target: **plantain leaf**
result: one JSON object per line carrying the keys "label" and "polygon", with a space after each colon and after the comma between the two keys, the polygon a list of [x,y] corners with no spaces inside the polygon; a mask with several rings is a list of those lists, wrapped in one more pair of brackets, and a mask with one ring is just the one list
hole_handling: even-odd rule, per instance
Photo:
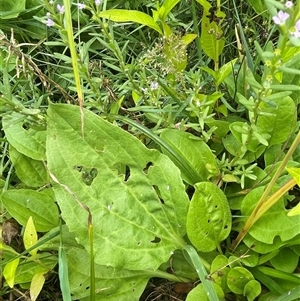
{"label": "plantain leaf", "polygon": [[84,207],[89,209],[93,219],[95,255],[95,263],[120,268],[135,270],[156,269],[164,262],[168,260],[173,250],[184,248],[185,242],[182,238],[185,234],[186,215],[189,203],[179,171],[169,158],[156,150],[149,150],[137,139],[128,133],[102,119],[88,110],[84,110],[84,138],[82,136],[80,107],[60,104],[56,105],[50,104],[48,112],[48,125],[47,152],[48,168],[58,184],[54,183],[54,191],[64,219],[70,231],[75,233],[79,243],[89,250],[89,243],[87,222],[88,214]]}

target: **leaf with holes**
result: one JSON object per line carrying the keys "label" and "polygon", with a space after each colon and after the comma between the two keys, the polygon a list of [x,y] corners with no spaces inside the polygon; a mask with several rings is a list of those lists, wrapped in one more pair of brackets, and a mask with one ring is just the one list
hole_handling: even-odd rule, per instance
{"label": "leaf with holes", "polygon": [[48,112],[47,160],[49,170],[55,182],[53,188],[64,219],[71,232],[75,233],[77,239],[88,251],[90,246],[87,223],[88,215],[86,208],[90,210],[93,220],[95,255],[95,262],[101,265],[107,265],[117,268],[133,270],[157,269],[163,262],[167,261],[173,251],[184,247],[185,224],[189,201],[178,169],[168,157],[153,149],[149,150],[137,139],[125,131],[111,124],[89,111],[84,109],[84,138],[82,134],[80,107],[60,104],[50,104]]}
{"label": "leaf with holes", "polygon": [[230,232],[231,228],[231,212],[225,195],[217,186],[210,182],[202,182],[195,185],[196,190],[192,198],[187,217],[187,222],[186,226],[187,230],[187,234],[190,240],[199,251],[208,252],[213,251],[219,245],[222,240],[226,239]]}

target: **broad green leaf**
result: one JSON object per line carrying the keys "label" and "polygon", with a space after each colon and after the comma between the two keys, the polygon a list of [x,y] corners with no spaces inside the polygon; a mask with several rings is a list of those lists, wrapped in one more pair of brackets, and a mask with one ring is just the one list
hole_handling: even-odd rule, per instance
{"label": "broad green leaf", "polygon": [[261,286],[260,282],[256,280],[250,280],[245,286],[244,288],[243,295],[246,296],[248,301],[254,301],[260,294],[262,289]]}
{"label": "broad green leaf", "polygon": [[10,115],[5,115],[2,120],[3,128],[7,139],[10,144],[19,152],[33,159],[38,160],[45,160],[45,153],[46,131],[36,131],[32,129],[25,129],[23,126],[24,120],[24,116],[18,113],[14,113]]}
{"label": "broad green leaf", "polygon": [[244,288],[249,281],[254,280],[253,276],[246,268],[242,267],[235,267],[229,271],[227,278],[227,284],[231,291],[236,294],[243,294],[244,290]]}
{"label": "broad green leaf", "polygon": [[212,251],[229,235],[231,228],[231,212],[225,195],[216,185],[210,182],[202,182],[195,185],[195,192],[192,198],[187,217],[187,234],[190,240],[199,251],[208,252]]}
{"label": "broad green leaf", "polygon": [[[216,62],[218,62],[219,55],[222,53],[225,43],[225,41],[223,37],[223,32],[221,26],[220,26],[215,22],[210,22],[209,18],[208,17],[209,13],[208,9],[204,8],[201,25],[201,33],[200,40],[202,48],[206,55],[210,58]],[[226,16],[224,14],[220,12],[221,13],[221,17],[222,17]]]}
{"label": "broad green leaf", "polygon": [[159,15],[163,22],[164,21],[166,20],[168,15],[173,8],[180,0],[165,0],[161,7],[160,8],[158,12],[159,12]]}
{"label": "broad green leaf", "polygon": [[216,73],[216,84],[219,85],[223,82],[230,73],[232,73],[232,70],[234,65],[238,59],[236,58],[235,58],[222,66]]}
{"label": "broad green leaf", "polygon": [[293,273],[297,267],[298,265],[299,256],[289,248],[284,248],[278,251],[280,252],[274,257],[270,260],[270,262],[276,270],[284,271],[285,272],[289,273]]}
{"label": "broad green leaf", "polygon": [[35,160],[19,152],[11,145],[10,146],[9,150],[10,158],[14,166],[16,174],[21,181],[25,184],[30,187],[40,187],[47,184],[50,180],[45,167],[42,161]]}
{"label": "broad green leaf", "polygon": [[6,264],[3,271],[3,275],[6,281],[6,282],[10,288],[14,288],[13,287],[15,283],[16,270],[19,264],[19,262],[20,258],[16,258],[16,259]]}
{"label": "broad green leaf", "polygon": [[37,300],[37,298],[41,291],[43,287],[45,280],[45,278],[44,273],[38,273],[33,276],[30,286],[30,300],[33,301]]}
{"label": "broad green leaf", "polygon": [[9,190],[4,192],[1,197],[3,205],[10,214],[23,226],[25,226],[30,216],[32,216],[37,232],[45,232],[57,226],[59,222],[59,214],[58,209],[56,205],[52,199],[47,195],[43,193],[27,189],[21,189],[17,190]]}
{"label": "broad green leaf", "polygon": [[[156,150],[149,150],[137,139],[128,133],[102,119],[88,110],[84,110],[84,139],[82,136],[80,107],[60,104],[56,105],[50,104],[48,112],[47,160],[48,166],[54,180],[54,191],[64,219],[70,231],[74,232],[79,243],[89,250],[89,244],[87,222],[87,212],[81,206],[89,207],[93,219],[95,255],[95,263],[133,270],[157,269],[163,262],[167,261],[174,250],[183,248],[184,242],[186,215],[189,203],[179,171],[170,159]],[[126,173],[122,172],[126,168]]]}
{"label": "broad green leaf", "polygon": [[[200,301],[198,300],[205,301],[209,301],[208,293],[206,291],[202,283],[199,283],[195,288],[190,291],[186,299],[186,301]],[[222,301],[225,300],[224,295],[224,293],[218,284],[213,283],[213,286],[216,292],[218,297],[218,301]]]}
{"label": "broad green leaf", "polygon": [[260,133],[267,133],[271,135],[271,137],[268,142],[270,146],[283,143],[292,135],[295,129],[296,125],[296,109],[294,101],[291,97],[288,96],[281,99],[273,99],[272,104],[261,102],[259,110],[264,113],[268,113],[267,116],[260,115],[257,120],[257,126]]}
{"label": "broad green leaf", "polygon": [[[275,244],[274,240],[278,235],[282,241],[286,241],[291,239],[299,234],[299,216],[287,216],[287,211],[285,208],[283,199],[281,199],[269,209],[250,229],[248,233],[254,238],[259,241],[268,244]],[[242,215],[249,216],[260,198],[264,190],[264,187],[259,187],[252,190],[247,194],[242,203],[241,207],[241,211]]]}
{"label": "broad green leaf", "polygon": [[[216,159],[210,149],[204,141],[197,139],[191,134],[181,131],[173,129],[167,129],[162,132],[161,137],[179,156],[185,158],[189,165],[192,170],[199,176],[198,181],[207,181],[210,177],[218,174],[218,169]],[[192,185],[195,184],[194,180],[182,169],[182,178],[188,183]],[[177,163],[174,161],[175,165]]]}
{"label": "broad green leaf", "polygon": [[155,30],[161,34],[162,34],[162,32],[160,28],[153,18],[143,12],[132,10],[116,9],[112,9],[110,10],[102,11],[95,16],[94,18],[103,18],[108,19],[115,22],[134,22],[140,24],[145,25]]}
{"label": "broad green leaf", "polygon": [[38,254],[39,256],[33,260],[28,259],[27,258],[26,263],[22,264],[19,265],[16,272],[15,283],[22,284],[27,283],[31,283],[33,277],[37,274],[45,274],[50,272],[56,266],[57,262],[57,256],[55,256],[47,252],[42,252],[44,253]]}
{"label": "broad green leaf", "polygon": [[[26,225],[23,237],[23,241],[24,243],[25,249],[28,249],[37,243],[38,237],[37,239],[37,234],[32,217],[33,216],[30,216]],[[34,258],[35,257],[37,253],[37,249],[34,249],[29,252],[30,256],[31,254]]]}
{"label": "broad green leaf", "polygon": [[20,12],[22,12],[24,9],[25,11],[25,6],[26,0],[11,1],[9,0],[1,0],[1,4],[0,19],[10,19],[17,18]]}
{"label": "broad green leaf", "polygon": [[[139,271],[117,270],[109,266],[103,265],[103,266],[96,264],[95,267],[95,276],[96,300],[117,301],[129,301],[138,300],[145,288],[150,278],[155,275],[155,271]],[[73,247],[66,250],[69,269],[69,282],[72,295],[74,299],[84,301],[90,301],[90,290],[89,292],[90,282],[89,255],[85,250]]]}

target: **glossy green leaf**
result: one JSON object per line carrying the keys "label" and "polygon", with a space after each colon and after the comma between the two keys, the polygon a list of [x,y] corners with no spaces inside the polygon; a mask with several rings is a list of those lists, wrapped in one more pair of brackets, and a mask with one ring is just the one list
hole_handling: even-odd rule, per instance
{"label": "glossy green leaf", "polygon": [[38,273],[33,276],[30,286],[30,300],[33,301],[37,300],[37,298],[41,291],[45,282],[45,278],[44,273]]}
{"label": "glossy green leaf", "polygon": [[231,212],[225,195],[216,185],[210,182],[202,182],[195,185],[195,192],[192,198],[187,217],[187,234],[190,240],[199,251],[208,252],[213,250],[229,235],[231,228]]}
{"label": "glossy green leaf", "polygon": [[161,34],[162,34],[162,32],[160,28],[157,23],[156,23],[152,17],[142,12],[133,10],[116,9],[112,9],[110,10],[102,11],[95,17],[108,19],[115,22],[134,22],[140,24],[145,25],[155,30]]}
{"label": "glossy green leaf", "polygon": [[231,291],[236,294],[243,294],[244,290],[244,288],[249,281],[254,280],[254,278],[252,274],[246,269],[242,267],[235,267],[229,271],[227,279],[227,284]]}
{"label": "glossy green leaf", "polygon": [[30,187],[40,187],[49,183],[49,177],[47,173],[46,169],[42,161],[35,160],[19,152],[13,147],[10,144],[10,151],[9,149],[10,159],[11,159],[15,169],[15,171],[19,179],[25,184]]}
{"label": "glossy green leaf", "polygon": [[245,286],[244,288],[243,295],[246,296],[248,301],[254,301],[260,294],[262,289],[261,286],[260,282],[256,280],[250,280]]}
{"label": "glossy green leaf", "polygon": [[25,226],[30,216],[32,216],[37,232],[45,232],[59,225],[59,214],[58,209],[56,205],[52,199],[47,195],[43,193],[27,189],[19,189],[17,190],[9,190],[4,192],[1,197],[2,198],[2,202],[7,211],[22,225]]}
{"label": "glossy green leaf", "polygon": [[278,251],[280,252],[274,257],[270,260],[270,262],[276,270],[284,271],[285,272],[289,273],[293,273],[297,267],[298,265],[299,256],[289,248],[284,248]]}
{"label": "glossy green leaf", "polygon": [[[260,110],[265,113],[269,114],[265,116],[259,116],[257,120],[257,126],[260,133],[267,133],[271,135],[271,137],[269,140],[269,145],[273,145],[280,144],[286,141],[293,133],[295,129],[296,125],[296,109],[294,101],[291,97],[288,96],[282,99],[275,99],[271,102],[276,105],[270,105],[272,104],[262,102],[260,105]],[[284,124],[287,126],[282,126]]]}
{"label": "glossy green leaf", "polygon": [[[32,217],[33,216],[30,216],[25,227],[24,235],[23,236],[23,240],[25,248],[26,249],[28,249],[37,243],[38,237],[37,239],[37,234]],[[35,257],[37,253],[37,249],[33,249],[28,253],[34,257]]]}
{"label": "glossy green leaf", "polygon": [[7,139],[10,144],[19,152],[25,155],[30,158],[37,160],[45,160],[45,153],[46,131],[36,131],[32,129],[28,129],[28,130],[23,127],[24,117],[22,114],[16,113],[12,113],[12,114],[4,116],[2,120],[3,128]]}
{"label": "glossy green leaf", "polygon": [[[291,217],[287,216],[287,211],[284,206],[284,201],[281,199],[268,210],[254,225],[250,228],[249,233],[252,237],[261,242],[268,244],[275,244],[274,238],[275,239],[277,235],[282,241],[286,241],[294,237],[299,234],[299,216],[293,216]],[[264,187],[260,187],[252,190],[247,194],[242,203],[241,208],[242,215],[249,216],[260,198],[264,190]]]}
{"label": "glossy green leaf", "polygon": [[[202,283],[200,283],[193,289],[189,293],[186,299],[186,301],[200,301],[198,300],[204,301],[208,301],[210,300],[208,294],[205,289],[205,288]],[[218,299],[216,300],[221,301],[225,300],[224,295],[224,293],[218,284],[213,283],[213,286],[216,291],[218,298]]]}
{"label": "glossy green leaf", "polygon": [[13,287],[15,283],[15,280],[16,270],[19,264],[19,258],[17,258],[12,261],[6,264],[3,271],[3,275],[6,281],[6,282],[10,288],[14,288]]}
{"label": "glossy green leaf", "polygon": [[[190,167],[198,176],[198,181],[204,181],[208,180],[210,176],[218,174],[218,169],[216,159],[212,152],[205,142],[196,138],[191,134],[181,131],[173,129],[167,129],[162,132],[161,137],[179,156],[184,158],[188,163]],[[181,170],[182,174],[182,178],[188,183],[192,185],[195,184],[194,180],[187,174],[185,170]],[[174,161],[175,165],[177,163]]]}
{"label": "glossy green leaf", "polygon": [[78,106],[62,105],[51,105],[48,111],[47,159],[49,169],[57,183],[53,183],[56,198],[62,212],[62,216],[71,232],[74,232],[79,242],[88,250],[89,244],[87,221],[87,212],[82,208],[83,204],[89,208],[93,219],[95,255],[95,263],[133,270],[157,269],[163,262],[167,261],[174,250],[183,248],[185,244],[184,240],[186,215],[189,203],[179,171],[170,159],[156,150],[149,150],[137,139],[128,133],[111,124],[89,111],[84,110],[84,139],[82,135],[80,110]]}

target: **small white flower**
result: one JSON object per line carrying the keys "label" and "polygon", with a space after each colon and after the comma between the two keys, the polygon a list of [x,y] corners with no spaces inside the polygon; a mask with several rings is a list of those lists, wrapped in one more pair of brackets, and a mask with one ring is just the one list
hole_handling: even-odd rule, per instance
{"label": "small white flower", "polygon": [[284,25],[285,21],[291,16],[288,13],[284,12],[281,10],[280,10],[277,15],[278,16],[273,16],[273,18],[272,18],[275,24],[280,25]]}
{"label": "small white flower", "polygon": [[154,91],[152,90],[157,90],[159,86],[160,85],[156,82],[151,82],[150,87],[151,90]]}
{"label": "small white flower", "polygon": [[95,5],[97,6],[101,4],[101,0],[95,0]]}
{"label": "small white flower", "polygon": [[64,14],[65,10],[64,6],[62,5],[57,4],[57,9],[60,14]]}
{"label": "small white flower", "polygon": [[292,1],[288,1],[285,3],[285,7],[288,8],[292,8],[293,6],[293,2]]}
{"label": "small white flower", "polygon": [[82,10],[85,9],[85,4],[83,3],[79,3],[77,4],[78,8],[78,9]]}

